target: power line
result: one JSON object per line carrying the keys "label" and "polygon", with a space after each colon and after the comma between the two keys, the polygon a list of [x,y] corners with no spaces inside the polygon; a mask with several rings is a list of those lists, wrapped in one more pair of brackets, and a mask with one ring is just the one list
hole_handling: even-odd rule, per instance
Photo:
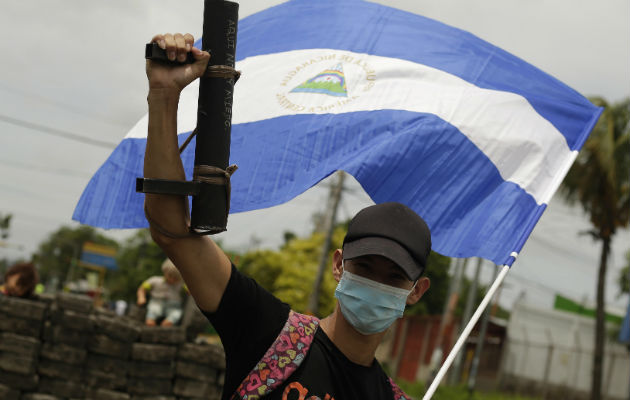
{"label": "power line", "polygon": [[10,212],[14,215],[15,221],[16,222],[12,221],[11,230],[15,229],[15,225],[16,226],[24,224],[37,225],[41,228],[44,225],[51,226],[55,226],[66,225],[75,222],[70,219],[62,218],[54,218],[47,215],[42,216],[42,215],[31,214],[27,212],[15,211]]}
{"label": "power line", "polygon": [[78,171],[41,166],[33,164],[23,163],[16,161],[11,161],[0,158],[0,164],[5,165],[11,168],[19,168],[39,172],[62,175],[67,177],[86,178],[91,178],[93,175],[86,174]]}
{"label": "power line", "polygon": [[32,98],[42,103],[49,104],[69,111],[80,115],[89,117],[112,125],[123,126],[128,126],[118,121],[112,120],[101,114],[79,108],[70,104],[51,99],[25,90],[7,86],[6,84],[0,83],[0,89],[8,92],[17,93],[23,96]]}
{"label": "power line", "polygon": [[96,139],[89,138],[73,133],[30,122],[14,118],[0,114],[0,120],[10,124],[22,127],[61,137],[83,143],[106,148],[111,149],[115,148],[117,144]]}
{"label": "power line", "polygon": [[0,188],[8,190],[3,193],[11,193],[12,195],[16,195],[20,193],[33,197],[36,197],[50,201],[53,196],[58,199],[65,200],[65,198],[58,195],[55,196],[52,194],[60,192],[51,192],[51,191],[44,193],[42,191],[34,190],[30,190],[34,185],[25,187],[21,186],[17,186],[3,183],[0,183]]}

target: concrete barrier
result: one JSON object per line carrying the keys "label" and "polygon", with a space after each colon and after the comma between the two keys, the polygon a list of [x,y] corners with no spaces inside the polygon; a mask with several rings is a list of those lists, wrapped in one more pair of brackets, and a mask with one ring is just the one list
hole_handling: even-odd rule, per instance
{"label": "concrete barrier", "polygon": [[191,342],[208,323],[200,312],[186,317],[187,327],[146,327],[138,317],[121,317],[107,311],[94,308],[89,297],[64,293],[53,296],[43,296],[36,301],[0,296],[0,399],[13,400],[51,400],[70,399],[111,400],[158,399],[162,400],[219,399],[224,379],[225,359],[223,350],[220,345],[198,344]]}

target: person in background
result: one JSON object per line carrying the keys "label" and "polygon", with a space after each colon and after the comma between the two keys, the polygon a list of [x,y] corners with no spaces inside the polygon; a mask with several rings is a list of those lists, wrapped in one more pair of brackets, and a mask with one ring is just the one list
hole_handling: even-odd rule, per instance
{"label": "person in background", "polygon": [[126,313],[128,306],[127,302],[124,300],[116,300],[114,303],[114,310],[116,314],[120,316],[124,316]]}
{"label": "person in background", "polygon": [[35,267],[32,263],[26,263],[24,262],[15,264],[6,271],[4,278],[4,285],[0,287],[0,293],[9,296],[24,298],[28,298],[32,297],[36,287],[39,283],[39,279],[37,271]]}
{"label": "person in background", "polygon": [[[170,259],[166,259],[162,265],[163,276],[153,276],[144,281],[137,290],[137,304],[140,306],[147,304],[147,312],[145,323],[149,326],[156,326],[158,320],[162,319],[160,326],[172,326],[178,323],[182,315],[182,303],[181,294],[183,287],[182,280],[178,270]],[[150,299],[147,303],[147,293],[150,293]]]}

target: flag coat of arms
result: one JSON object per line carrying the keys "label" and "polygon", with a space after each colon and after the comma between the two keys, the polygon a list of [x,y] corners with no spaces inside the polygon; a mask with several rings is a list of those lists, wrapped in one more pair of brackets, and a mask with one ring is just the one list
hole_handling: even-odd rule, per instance
{"label": "flag coat of arms", "polygon": [[[288,201],[339,169],[352,174],[375,202],[399,201],[413,208],[431,227],[434,250],[453,257],[479,256],[500,264],[511,265],[576,156],[602,111],[574,90],[522,60],[466,32],[428,18],[360,0],[294,0],[239,20],[236,69],[243,71],[234,93],[231,160],[240,167],[232,178],[231,213],[270,207]],[[138,228],[147,226],[142,207],[144,196],[135,192],[135,178],[141,176],[147,133],[147,116],[135,125],[89,182],[72,217],[83,223],[106,228]],[[198,86],[195,82],[183,91],[177,119],[180,144],[196,124]],[[181,156],[189,180],[192,174],[194,146],[189,146]]]}

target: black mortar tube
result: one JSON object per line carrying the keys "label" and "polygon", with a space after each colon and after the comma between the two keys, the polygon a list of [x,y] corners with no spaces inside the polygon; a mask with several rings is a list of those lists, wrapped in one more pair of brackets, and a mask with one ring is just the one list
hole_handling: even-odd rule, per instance
{"label": "black mortar tube", "polygon": [[[197,129],[194,166],[201,165],[214,166],[225,170],[229,162],[233,92],[235,79],[201,77],[199,89]],[[234,68],[238,17],[238,4],[230,1],[206,0],[204,4],[204,15],[202,49],[211,53],[209,65],[225,65]],[[227,221],[228,199],[227,187],[220,185],[202,185],[203,188],[199,194],[193,197],[191,215],[191,228],[197,232],[206,231],[216,233],[226,230]]]}

